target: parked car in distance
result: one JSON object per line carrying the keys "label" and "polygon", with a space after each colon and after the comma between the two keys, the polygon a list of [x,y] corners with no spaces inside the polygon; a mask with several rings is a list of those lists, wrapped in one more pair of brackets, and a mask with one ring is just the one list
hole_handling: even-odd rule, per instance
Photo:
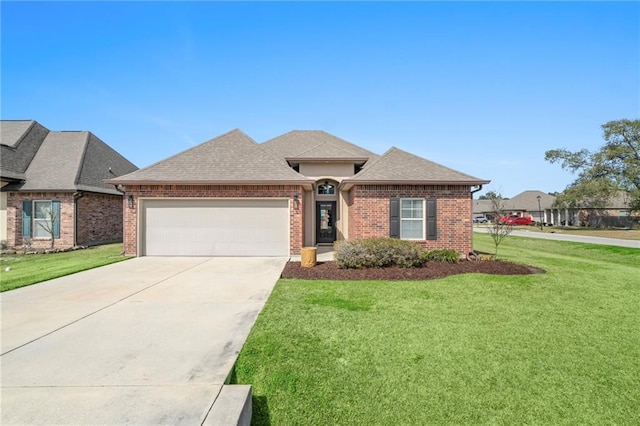
{"label": "parked car in distance", "polygon": [[526,217],[515,215],[510,215],[500,219],[500,223],[512,226],[517,225],[528,225],[534,222],[531,217]]}
{"label": "parked car in distance", "polygon": [[479,216],[477,217],[473,217],[473,223],[487,223],[488,221],[488,219],[484,216]]}

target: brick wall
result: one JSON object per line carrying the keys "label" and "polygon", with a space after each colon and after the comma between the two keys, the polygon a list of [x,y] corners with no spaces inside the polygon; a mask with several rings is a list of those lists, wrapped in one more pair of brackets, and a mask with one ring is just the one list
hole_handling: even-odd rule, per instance
{"label": "brick wall", "polygon": [[[72,192],[9,192],[7,198],[7,245],[11,247],[23,247],[22,228],[22,212],[24,200],[55,200],[60,201],[61,216],[60,229],[60,238],[55,238],[54,247],[59,248],[67,248],[76,245],[89,245],[122,241],[122,197],[115,195],[87,193],[77,200],[78,210],[78,221],[77,230],[74,229],[74,198]],[[32,249],[49,248],[51,244],[50,238],[32,238]],[[77,239],[74,239],[74,232],[77,232]]]}
{"label": "brick wall", "polygon": [[[301,186],[295,185],[162,185],[127,185],[124,206],[124,250],[127,255],[137,255],[138,238],[138,198],[165,198],[169,197],[186,198],[255,198],[274,197],[290,199],[290,254],[299,254],[303,243],[303,190]],[[127,199],[128,194],[134,196],[134,206],[129,209]],[[298,203],[292,202],[295,194],[300,195]]]}
{"label": "brick wall", "polygon": [[85,193],[77,202],[77,238],[76,240],[78,245],[91,245],[116,242],[121,242],[123,238],[123,197],[116,195],[89,193]]}
{"label": "brick wall", "polygon": [[430,185],[356,185],[349,192],[347,203],[349,207],[349,239],[359,239],[373,237],[389,237],[390,207],[390,198],[394,197],[407,198],[428,198],[435,197],[437,201],[437,239],[421,241],[422,245],[428,249],[454,249],[464,255],[472,250],[472,232],[471,212],[472,206],[469,186],[445,185],[438,186]]}
{"label": "brick wall", "polygon": [[[22,229],[22,213],[24,200],[56,200],[60,201],[61,218],[60,219],[60,238],[55,239],[54,243],[54,247],[59,248],[66,248],[74,246],[74,202],[72,193],[56,192],[31,192],[29,193],[9,192],[7,196],[7,246],[19,248],[23,246]],[[38,249],[51,247],[51,238],[32,238],[32,248]]]}

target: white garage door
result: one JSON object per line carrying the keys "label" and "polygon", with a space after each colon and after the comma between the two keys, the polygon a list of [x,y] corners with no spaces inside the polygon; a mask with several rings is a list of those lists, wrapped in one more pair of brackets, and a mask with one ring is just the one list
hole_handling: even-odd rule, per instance
{"label": "white garage door", "polygon": [[228,199],[204,200],[182,199],[143,200],[142,235],[142,255],[207,256],[289,256],[289,211],[288,200],[267,199],[249,200]]}

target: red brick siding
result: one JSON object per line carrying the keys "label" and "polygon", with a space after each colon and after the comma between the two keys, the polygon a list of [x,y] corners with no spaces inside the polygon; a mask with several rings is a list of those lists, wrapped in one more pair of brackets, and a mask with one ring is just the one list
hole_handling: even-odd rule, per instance
{"label": "red brick siding", "polygon": [[[7,195],[7,245],[11,247],[19,247],[23,246],[22,232],[22,213],[24,200],[56,200],[60,201],[61,218],[60,219],[60,238],[55,239],[54,243],[54,247],[59,248],[66,248],[74,246],[74,202],[72,193],[56,192],[32,192],[28,193],[16,192],[9,192]],[[37,249],[51,247],[51,238],[32,238],[32,243],[31,247]]]}
{"label": "red brick siding", "polygon": [[[303,187],[296,185],[254,185],[250,186],[234,185],[127,185],[124,206],[124,252],[129,255],[137,255],[138,238],[138,198],[167,198],[171,197],[184,198],[290,198],[290,254],[299,254],[303,243]],[[134,196],[134,207],[129,209],[126,199],[129,194]],[[295,194],[299,195],[299,201],[294,203],[293,198]]]}
{"label": "red brick siding", "polygon": [[472,250],[472,231],[471,212],[472,206],[469,186],[443,185],[439,186],[427,185],[357,185],[350,190],[348,198],[349,212],[349,239],[359,239],[373,237],[389,237],[389,220],[390,198],[394,197],[407,198],[428,198],[435,197],[437,201],[437,239],[419,242],[427,249],[453,249],[465,254]]}
{"label": "red brick siding", "polygon": [[78,245],[89,245],[113,242],[121,242],[123,233],[123,197],[116,195],[85,193],[77,202],[77,238],[76,240]]}
{"label": "red brick siding", "polygon": [[[74,228],[74,198],[72,192],[10,192],[7,196],[7,245],[13,247],[19,247],[23,246],[22,231],[22,209],[24,200],[60,200],[61,215],[60,230],[60,238],[55,239],[54,248],[67,248],[76,245],[90,245],[108,242],[122,241],[122,197],[116,195],[85,193],[77,202],[78,207],[77,230]],[[32,248],[49,248],[51,243],[50,239],[32,238]],[[77,231],[77,240],[73,235]]]}

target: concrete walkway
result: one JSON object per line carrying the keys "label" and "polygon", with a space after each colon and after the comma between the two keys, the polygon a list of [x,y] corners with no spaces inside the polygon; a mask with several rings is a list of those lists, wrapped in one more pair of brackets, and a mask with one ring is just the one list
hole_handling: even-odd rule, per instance
{"label": "concrete walkway", "polygon": [[114,264],[1,294],[0,299],[2,313],[1,400],[1,424],[144,424],[199,425],[204,422],[219,393],[254,322],[282,271],[287,258],[215,258],[145,257]]}
{"label": "concrete walkway", "polygon": [[[608,245],[615,246],[635,248],[640,248],[640,241],[619,239],[566,234],[546,232],[539,232],[514,229],[510,235],[522,237],[526,237],[552,240],[576,242],[582,243]],[[488,233],[488,229],[484,227],[473,227],[474,232]]]}

